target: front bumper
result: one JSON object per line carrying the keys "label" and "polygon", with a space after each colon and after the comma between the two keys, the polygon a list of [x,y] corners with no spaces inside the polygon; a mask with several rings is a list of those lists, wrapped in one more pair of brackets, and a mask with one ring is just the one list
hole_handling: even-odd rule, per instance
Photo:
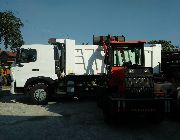
{"label": "front bumper", "polygon": [[12,94],[16,94],[14,90],[15,86],[14,87],[15,83],[14,80],[12,83],[11,81],[10,93]]}
{"label": "front bumper", "polygon": [[129,112],[140,113],[149,113],[158,112],[167,113],[174,112],[175,110],[176,102],[177,101],[172,98],[143,98],[129,99],[119,98],[109,97],[109,103],[111,107],[112,107],[118,112],[131,113]]}
{"label": "front bumper", "polygon": [[20,87],[16,87],[16,82],[14,81],[11,82],[10,93],[13,94],[24,94],[24,88]]}

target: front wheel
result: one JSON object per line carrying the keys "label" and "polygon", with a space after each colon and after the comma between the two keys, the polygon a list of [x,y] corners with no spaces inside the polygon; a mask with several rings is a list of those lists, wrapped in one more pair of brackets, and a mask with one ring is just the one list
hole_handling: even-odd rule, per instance
{"label": "front wheel", "polygon": [[151,123],[157,124],[161,123],[163,121],[164,115],[162,112],[154,112],[156,113],[147,114],[146,119],[147,117],[148,121],[153,122]]}
{"label": "front wheel", "polygon": [[42,83],[37,83],[39,84],[35,84],[35,85],[31,87],[30,94],[32,100],[34,104],[42,105],[47,104],[48,100],[47,102],[48,96],[48,90],[47,85],[46,85]]}
{"label": "front wheel", "polygon": [[103,115],[104,117],[104,121],[109,124],[112,124],[116,122],[118,118],[117,106],[116,102],[113,101],[108,98],[108,96],[104,96],[102,104]]}

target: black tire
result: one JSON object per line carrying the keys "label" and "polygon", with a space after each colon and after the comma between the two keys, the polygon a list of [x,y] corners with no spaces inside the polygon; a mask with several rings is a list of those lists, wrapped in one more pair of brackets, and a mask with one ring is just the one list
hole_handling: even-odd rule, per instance
{"label": "black tire", "polygon": [[163,113],[159,112],[154,112],[156,113],[148,114],[147,118],[150,122],[154,124],[158,124],[162,122],[164,118],[164,117]]}
{"label": "black tire", "polygon": [[46,84],[42,83],[37,83],[39,84],[35,84],[35,85],[31,87],[31,89],[29,93],[30,93],[31,99],[34,105],[35,104],[40,105],[44,105],[48,103],[48,86]]}
{"label": "black tire", "polygon": [[180,112],[180,89],[177,94],[177,108]]}
{"label": "black tire", "polygon": [[102,108],[103,112],[104,120],[107,124],[114,124],[117,120],[118,114],[116,109],[116,105],[112,101],[108,99],[108,96],[105,96],[103,99]]}
{"label": "black tire", "polygon": [[176,119],[174,120],[179,121],[180,115],[180,88],[177,93],[177,97],[176,101],[173,105],[173,110],[174,108],[173,115],[173,117],[172,115],[173,119]]}
{"label": "black tire", "polygon": [[108,124],[114,124],[115,122],[115,115],[109,111],[104,109],[103,110],[104,122]]}
{"label": "black tire", "polygon": [[98,107],[101,108],[102,108],[103,104],[103,95],[102,90],[99,89],[95,91],[97,92],[96,95],[96,102]]}
{"label": "black tire", "polygon": [[105,88],[100,88],[96,90],[96,102],[98,107],[101,108],[102,108],[105,101],[108,95],[107,95],[109,90]]}

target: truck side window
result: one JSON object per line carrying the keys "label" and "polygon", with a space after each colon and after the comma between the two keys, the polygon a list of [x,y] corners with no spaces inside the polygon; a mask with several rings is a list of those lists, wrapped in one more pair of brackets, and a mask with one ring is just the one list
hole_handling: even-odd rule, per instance
{"label": "truck side window", "polygon": [[37,58],[37,53],[35,49],[23,49],[21,52],[20,59],[20,63],[24,63],[35,62]]}
{"label": "truck side window", "polygon": [[35,49],[30,49],[28,53],[28,62],[35,62],[37,58],[37,54]]}

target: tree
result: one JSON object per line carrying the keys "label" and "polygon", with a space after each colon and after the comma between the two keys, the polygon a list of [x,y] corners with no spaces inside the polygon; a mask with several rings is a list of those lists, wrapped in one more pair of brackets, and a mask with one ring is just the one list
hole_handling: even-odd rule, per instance
{"label": "tree", "polygon": [[147,42],[150,44],[161,44],[162,46],[162,50],[165,51],[170,51],[171,49],[176,48],[175,46],[171,44],[171,41],[161,40],[154,40]]}
{"label": "tree", "polygon": [[13,12],[7,11],[5,12],[0,12],[0,44],[1,44],[3,40],[3,42],[6,49],[9,48],[12,50],[14,50],[18,47],[22,46],[24,43],[20,28],[24,26],[20,19],[15,16]]}

